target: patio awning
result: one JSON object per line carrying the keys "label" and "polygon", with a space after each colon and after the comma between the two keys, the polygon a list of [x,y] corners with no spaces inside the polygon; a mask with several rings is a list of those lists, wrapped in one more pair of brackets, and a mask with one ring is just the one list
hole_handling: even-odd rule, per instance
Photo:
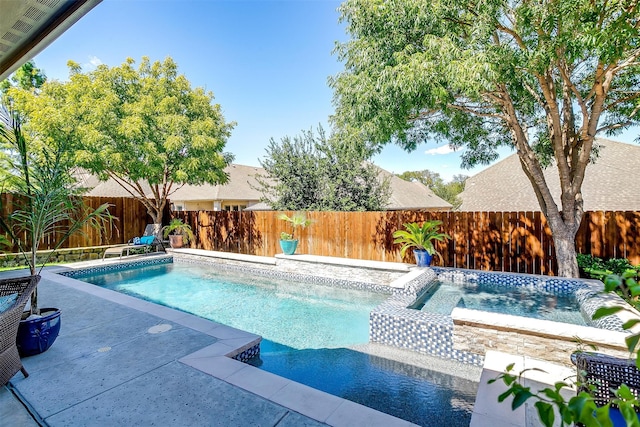
{"label": "patio awning", "polygon": [[31,59],[63,33],[102,0],[0,0],[0,82],[6,78],[24,63]]}

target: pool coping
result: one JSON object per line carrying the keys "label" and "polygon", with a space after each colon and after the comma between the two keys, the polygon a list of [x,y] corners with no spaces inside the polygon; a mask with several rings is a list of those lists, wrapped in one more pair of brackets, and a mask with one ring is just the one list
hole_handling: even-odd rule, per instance
{"label": "pool coping", "polygon": [[232,358],[254,347],[262,338],[258,335],[218,323],[184,312],[93,285],[58,273],[62,273],[93,267],[137,264],[171,257],[166,255],[157,256],[153,255],[131,258],[103,263],[102,261],[76,263],[72,265],[62,265],[42,271],[43,278],[118,304],[137,310],[200,332],[217,339],[215,343],[177,360],[183,364],[315,420],[335,427],[364,426],[416,426],[410,422],[345,399],[330,394],[257,368]]}

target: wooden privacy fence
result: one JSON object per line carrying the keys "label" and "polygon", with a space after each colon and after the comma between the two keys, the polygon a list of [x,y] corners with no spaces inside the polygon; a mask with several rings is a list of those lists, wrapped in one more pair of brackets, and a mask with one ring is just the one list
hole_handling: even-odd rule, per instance
{"label": "wooden privacy fence", "polygon": [[[73,248],[125,243],[133,237],[142,235],[146,225],[152,222],[144,205],[132,198],[122,197],[85,197],[83,201],[90,207],[94,209],[105,203],[112,205],[109,209],[114,218],[111,229],[100,233],[96,230],[88,226],[84,228],[82,233],[77,233],[69,238],[62,246],[62,248]],[[0,213],[4,218],[15,209],[20,206],[20,201],[17,197],[7,193],[1,193],[0,200],[2,209]],[[45,238],[41,245],[40,250],[53,249],[57,243],[58,235],[52,235]],[[11,248],[2,248],[7,252],[17,252],[19,247],[15,246]],[[165,219],[168,219],[168,210],[165,215]]]}
{"label": "wooden privacy fence", "polygon": [[[399,245],[394,245],[392,233],[404,223],[438,219],[443,222],[442,230],[453,237],[449,242],[436,245],[443,258],[442,264],[436,258],[436,264],[454,267],[537,274],[556,274],[557,266],[551,232],[541,212],[436,212],[390,211],[386,212],[307,212],[308,217],[314,221],[310,227],[296,231],[299,242],[297,253],[397,262],[412,262],[410,250],[403,261],[400,256]],[[282,231],[290,232],[290,225],[277,218],[280,212],[266,211],[246,212],[206,211],[172,213],[192,226],[196,239],[191,246],[204,249],[268,256],[280,253],[279,238]],[[586,212],[576,239],[576,247],[580,253],[589,253],[604,258],[616,257],[627,258],[634,264],[640,263],[640,212]]]}

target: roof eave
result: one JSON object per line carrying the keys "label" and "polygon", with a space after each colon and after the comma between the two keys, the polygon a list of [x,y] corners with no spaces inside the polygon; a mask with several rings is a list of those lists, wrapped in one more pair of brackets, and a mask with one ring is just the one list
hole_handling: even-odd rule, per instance
{"label": "roof eave", "polygon": [[31,36],[26,38],[19,46],[16,50],[6,57],[4,57],[0,63],[0,81],[5,79],[22,65],[31,59],[43,50],[93,8],[103,0],[77,0],[69,2],[62,2],[57,14],[53,16],[41,26],[35,30]]}

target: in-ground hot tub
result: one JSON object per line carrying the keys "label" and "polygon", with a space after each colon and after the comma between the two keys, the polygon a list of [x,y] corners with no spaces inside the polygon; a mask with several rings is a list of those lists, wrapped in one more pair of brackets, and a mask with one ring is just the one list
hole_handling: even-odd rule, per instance
{"label": "in-ground hot tub", "polygon": [[[622,354],[626,352],[622,327],[624,316],[610,316],[594,321],[590,319],[596,309],[602,305],[625,304],[619,297],[610,294],[602,295],[602,283],[590,281],[531,275],[487,272],[472,270],[435,268],[415,270],[393,286],[402,288],[370,314],[370,341],[406,348],[416,351],[480,365],[486,350],[491,349],[550,360],[567,365],[570,361],[569,354],[577,349],[579,341]],[[468,296],[458,290],[436,294],[442,280],[454,287],[467,288]],[[510,294],[509,299],[499,294]],[[558,309],[559,302],[566,307]],[[534,296],[538,300],[532,303]],[[426,306],[426,310],[417,310]],[[531,310],[535,315],[527,314]]]}

